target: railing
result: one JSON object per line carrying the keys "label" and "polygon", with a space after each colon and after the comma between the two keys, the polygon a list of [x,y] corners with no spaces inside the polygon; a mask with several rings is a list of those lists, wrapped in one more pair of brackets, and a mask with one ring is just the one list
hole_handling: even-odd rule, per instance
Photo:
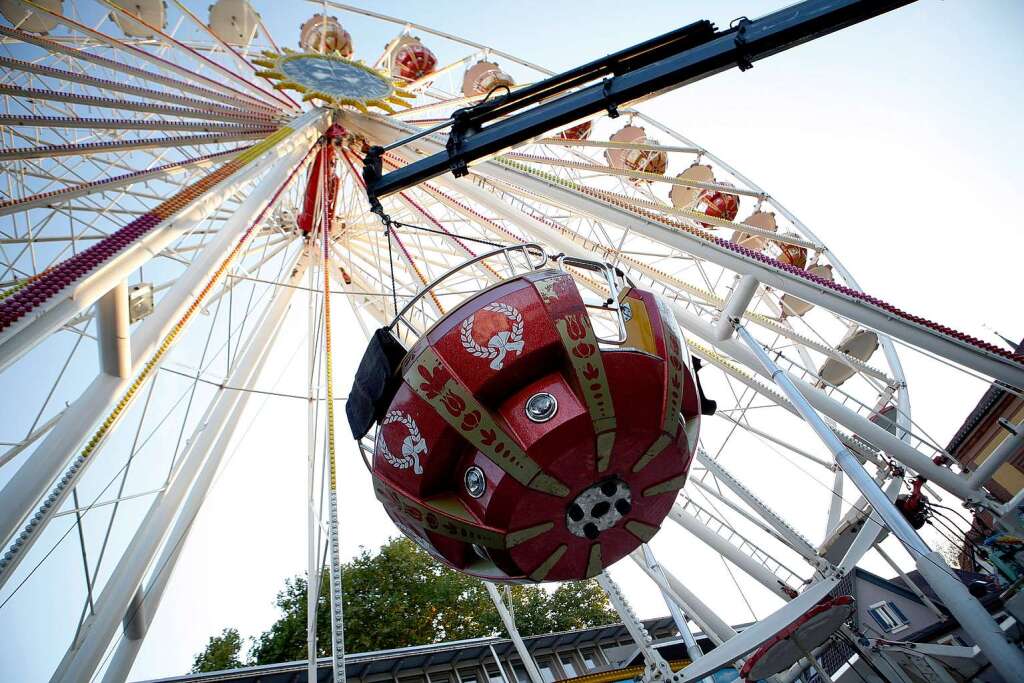
{"label": "railing", "polygon": [[[406,302],[386,327],[391,332],[400,322],[417,337],[422,333],[407,316],[429,294],[447,280],[470,267],[493,257],[503,257],[508,269],[508,278],[513,278],[520,274],[537,270],[545,266],[549,260],[554,260],[559,270],[564,271],[568,268],[591,271],[602,275],[609,294],[600,304],[585,304],[587,308],[609,311],[615,314],[617,336],[613,339],[598,337],[598,341],[618,346],[626,341],[626,322],[625,313],[619,300],[620,284],[633,284],[622,271],[604,262],[567,256],[563,254],[556,256],[549,256],[540,244],[534,243],[520,243],[500,247],[476,256],[447,271],[429,283]],[[519,265],[512,257],[517,254],[523,257]]]}
{"label": "railing", "polygon": [[[699,462],[710,472],[734,491],[739,490],[746,497],[757,504],[755,508],[758,514],[785,536],[790,537],[786,540],[792,545],[794,550],[808,559],[818,556],[815,548],[805,536],[777,514],[755,494],[731,473],[702,449],[698,447],[698,454]],[[795,547],[798,543],[800,548]]]}
{"label": "railing", "polygon": [[684,494],[677,501],[681,507],[696,518],[709,529],[762,565],[784,584],[795,590],[804,583],[804,579],[777,560],[768,554],[731,527],[725,522]]}
{"label": "railing", "polygon": [[[793,360],[779,353],[774,361],[786,369],[788,374],[825,390],[835,400],[852,411],[869,420],[879,414],[879,410],[867,405],[838,386],[823,379],[817,372],[809,370]],[[930,452],[931,456],[941,456],[948,457],[948,452],[940,446],[927,434],[920,436],[912,430],[907,430],[896,426],[896,436],[901,439],[908,437],[913,447],[918,451]],[[921,428],[912,422],[911,427]],[[859,441],[864,442],[861,438],[857,437]],[[884,424],[878,424],[884,428]]]}
{"label": "railing", "polygon": [[[542,246],[535,243],[523,243],[498,248],[474,257],[451,269],[429,283],[407,302],[386,327],[391,332],[400,321],[417,336],[421,333],[411,322],[405,319],[405,315],[424,297],[449,278],[473,265],[495,256],[503,256],[509,268],[511,278],[518,274],[518,269],[511,255],[518,252],[522,255],[527,267],[523,272],[528,272],[539,269],[547,263],[548,257]],[[539,258],[531,259],[531,255]]]}

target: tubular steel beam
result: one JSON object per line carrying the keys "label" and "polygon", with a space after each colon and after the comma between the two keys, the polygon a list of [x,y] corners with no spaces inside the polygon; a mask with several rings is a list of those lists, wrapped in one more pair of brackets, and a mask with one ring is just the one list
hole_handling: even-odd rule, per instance
{"label": "tubular steel beam", "polygon": [[[279,182],[287,175],[288,166],[298,162],[327,125],[327,114],[318,110],[313,110],[296,119],[291,125],[292,132],[278,143],[203,194],[193,198],[177,212],[162,220],[153,228],[112,257],[32,311],[32,318],[0,333],[0,369],[8,366],[47,336],[87,308],[112,286],[165,248],[181,235],[198,226],[229,197],[262,173],[261,183],[271,176],[276,176]],[[246,202],[256,202],[264,200],[255,189],[246,198]],[[228,220],[242,220],[240,205]]]}
{"label": "tubular steel beam", "polygon": [[[203,83],[205,87],[233,94],[238,104],[250,108],[263,108],[278,113],[278,105],[260,97],[234,88],[222,80],[223,76],[207,76],[198,72],[195,67],[182,66],[165,58],[96,30],[67,16],[37,5],[33,9],[46,14],[71,31],[79,33],[87,37],[107,45],[114,50],[125,53],[192,82]],[[200,55],[200,58],[222,70],[227,69]],[[176,43],[173,38],[164,37]]]}
{"label": "tubular steel beam", "polygon": [[205,145],[265,138],[274,132],[276,128],[262,128],[240,133],[214,133],[184,136],[120,140],[75,144],[62,144],[0,149],[0,161],[7,161],[29,159],[51,158],[61,156],[80,155],[162,148],[176,148],[184,146]]}
{"label": "tubular steel beam", "polygon": [[810,586],[797,597],[772,614],[727,640],[699,660],[690,664],[677,674],[675,680],[681,683],[688,683],[699,680],[732,663],[755,649],[828,595],[839,584],[842,575],[834,574]]}
{"label": "tubular steel beam", "polygon": [[163,91],[146,88],[123,81],[115,81],[98,78],[88,74],[60,69],[36,63],[4,57],[0,57],[0,67],[24,72],[68,82],[76,83],[97,88],[102,90],[120,92],[152,100],[176,104],[193,109],[226,114],[235,118],[256,118],[268,121],[272,119],[268,116],[260,115],[225,105],[183,96],[174,91]]}
{"label": "tubular steel beam", "polygon": [[971,487],[980,488],[986,484],[995,474],[997,470],[1013,456],[1024,452],[1024,422],[1015,425],[1004,418],[999,418],[999,425],[1008,433],[990,454],[969,477],[968,483]]}
{"label": "tubular steel beam", "polygon": [[620,588],[606,571],[602,571],[596,577],[597,582],[606,593],[611,604],[620,617],[624,626],[638,647],[645,662],[645,674],[644,679],[659,678],[663,680],[672,677],[672,671],[667,662],[653,645],[653,640],[631,606],[627,601]]}
{"label": "tubular steel beam", "polygon": [[232,122],[250,122],[256,124],[274,125],[275,119],[248,115],[244,112],[234,113],[224,110],[209,111],[143,100],[127,100],[75,93],[62,90],[31,88],[4,84],[0,86],[0,94],[30,100],[42,100],[119,110],[134,111],[186,118]]}
{"label": "tubular steel beam", "polygon": [[[52,681],[90,681],[119,624],[124,622],[127,639],[141,642],[189,532],[229,446],[251,392],[226,390],[220,386],[206,414],[196,429],[167,488],[151,506],[129,544],[131,551],[123,555],[97,599],[95,612],[84,623],[78,639],[68,650]],[[263,314],[225,385],[247,388],[257,378],[287,311],[295,287],[286,286],[275,289],[273,300]],[[163,542],[163,549],[142,599],[132,608],[132,599]],[[288,284],[293,285],[299,283],[307,263],[292,263]],[[125,655],[131,657],[133,648],[125,646]]]}
{"label": "tubular steel beam", "polygon": [[[195,458],[198,469],[192,486],[183,502],[171,500],[172,490],[164,494],[152,506],[174,506],[174,502],[181,502],[179,514],[154,565],[153,575],[145,586],[133,576],[125,580],[121,591],[138,592],[138,600],[132,598],[123,612],[124,637],[119,640],[103,679],[104,683],[121,683],[126,680],[154,615],[160,603],[187,536],[213,482],[215,474],[229,449],[234,431],[240,422],[252,391],[227,391],[221,386],[212,402],[217,407],[210,413],[211,420],[204,422],[195,444],[182,458]],[[259,375],[290,305],[290,301],[308,266],[308,251],[303,250],[293,265],[285,286],[276,289],[266,311],[257,326],[225,386],[250,386]],[[123,593],[115,606],[113,618],[125,603]],[[176,479],[185,479],[188,472],[179,470]],[[105,591],[100,597],[100,608],[107,597]],[[116,621],[107,621],[111,625],[116,626]],[[143,536],[141,527],[137,535]]]}
{"label": "tubular steel beam", "polygon": [[238,108],[242,111],[255,111],[264,116],[276,116],[280,114],[278,110],[263,102],[241,101],[236,96],[224,89],[216,87],[210,88],[197,85],[185,74],[187,80],[181,80],[159,72],[147,70],[66,45],[60,42],[34,35],[18,29],[0,25],[0,35],[42,48],[51,53],[62,54],[153,83],[169,86],[174,92],[188,92]]}
{"label": "tubular steel beam", "polygon": [[545,683],[532,656],[520,635],[513,616],[504,603],[495,585],[485,580],[483,583],[506,629],[525,668],[531,683]]}
{"label": "tubular steel beam", "polygon": [[[669,513],[669,518],[700,540],[781,599],[787,601],[793,598],[795,590],[772,572],[761,562],[705,525],[702,521],[678,504],[674,504]],[[754,550],[764,553],[757,546],[736,533],[737,537],[751,546]]]}
{"label": "tubular steel beam", "polygon": [[617,225],[624,225],[641,234],[699,257],[716,263],[738,273],[754,275],[761,283],[781,290],[834,312],[880,332],[1014,386],[1024,387],[1024,365],[1008,356],[999,354],[964,339],[953,330],[941,329],[918,318],[897,314],[856,291],[845,291],[813,281],[771,260],[757,260],[731,247],[632,213],[569,188],[543,180],[523,171],[492,162],[475,167],[474,171],[530,190],[539,188],[549,199],[577,206],[580,212]]}
{"label": "tubular steel beam", "polygon": [[939,553],[932,551],[893,503],[864,469],[853,454],[841,443],[793,382],[771,359],[763,347],[738,322],[734,321],[738,335],[798,410],[808,424],[834,455],[838,464],[861,492],[884,523],[912,555],[919,571],[929,583],[964,629],[976,642],[996,670],[1009,681],[1024,668],[1024,652],[1006,640],[998,625],[977,599],[970,595],[965,585],[952,572]]}
{"label": "tubular steel beam", "polygon": [[[178,0],[174,0],[175,4],[181,12],[193,22],[198,29],[206,33],[218,43],[226,56],[234,58],[237,65],[255,75],[257,71],[256,67],[228,42],[224,40],[186,6]],[[286,106],[300,111],[303,107],[284,91],[277,91],[272,88],[269,92],[257,82],[244,80],[250,85],[252,89],[266,93]],[[275,44],[274,50],[280,52]],[[124,11],[121,7],[117,7],[120,11]]]}
{"label": "tubular steel beam", "polygon": [[[32,208],[49,207],[63,202],[97,193],[102,193],[155,179],[160,179],[194,169],[208,168],[234,157],[248,149],[250,144],[230,150],[169,163],[144,170],[111,177],[103,180],[88,182],[10,200],[0,201],[0,216],[21,212]],[[28,241],[67,240],[67,236],[58,238],[38,237]],[[101,236],[76,236],[76,239],[101,239]],[[19,243],[11,240],[0,240],[0,244]]]}
{"label": "tubular steel beam", "polygon": [[[771,260],[757,260],[721,241],[714,241],[624,209],[611,203],[505,164],[489,161],[474,167],[473,172],[491,180],[497,180],[541,195],[549,202],[570,207],[578,213],[635,231],[657,241],[718,264],[738,273],[754,275],[760,282],[820,306],[878,331],[1012,385],[1024,387],[1024,364],[966,340],[956,331],[940,327],[910,314],[896,314],[882,302],[857,291],[832,287],[813,281]],[[373,119],[344,112],[342,118],[345,124],[379,139],[387,140],[414,129],[391,120]],[[558,235],[549,225],[543,239],[566,253],[580,248],[566,235]],[[438,183],[457,185],[459,190],[475,199],[487,193],[471,184],[441,178]],[[437,141],[427,138],[422,141],[423,148],[437,150],[440,146]]]}
{"label": "tubular steel beam", "polygon": [[101,370],[105,373],[125,380],[130,376],[132,368],[132,358],[130,341],[129,300],[127,281],[122,280],[99,299],[96,304],[97,312],[97,335]]}
{"label": "tubular steel beam", "polygon": [[38,127],[120,131],[125,130],[146,130],[175,132],[244,133],[256,132],[265,134],[268,126],[273,124],[257,122],[249,124],[231,123],[212,123],[208,121],[173,121],[114,118],[90,118],[74,116],[0,115],[0,127]]}
{"label": "tubular steel beam", "polygon": [[[689,628],[686,617],[678,606],[667,592],[661,591],[663,599],[680,635],[684,640],[688,655],[692,661],[701,657],[702,651],[697,647]],[[641,547],[646,567],[664,578],[663,572],[648,544],[644,543]]]}
{"label": "tubular steel beam", "polygon": [[[143,368],[147,359],[201,291],[203,284],[215,270],[223,255],[229,251],[234,240],[242,234],[249,222],[272,198],[273,191],[285,182],[291,169],[303,162],[302,153],[307,155],[310,139],[304,136],[294,155],[280,149],[276,165],[262,177],[260,182],[210,243],[164,296],[157,310],[140,324],[130,340],[134,358],[131,376],[122,378],[100,373],[74,403],[69,406],[60,420],[0,492],[0,540],[12,538],[21,521],[29,516],[36,501],[40,500],[72,458],[90,428],[97,422],[117,396],[131,384],[131,377]],[[43,515],[35,526],[35,532],[26,535],[11,558],[0,558],[0,585],[7,581],[53,515]],[[66,300],[76,305],[73,311],[61,311],[61,320],[65,320],[82,311],[124,278],[124,273],[110,275],[94,292],[94,296],[83,296],[80,301]],[[310,136],[319,132],[322,122],[318,117],[311,120]]]}
{"label": "tubular steel beam", "polygon": [[[110,0],[97,0],[115,12],[124,15],[131,21],[136,22],[152,32],[167,45],[177,48],[181,53],[206,66],[214,72],[212,76],[226,84],[225,78],[232,79],[243,88],[242,94],[248,96],[257,95],[259,100],[277,107],[295,110],[302,109],[290,98],[285,98],[282,93],[266,89],[242,76],[238,71],[214,60],[180,41],[172,35],[165,32],[159,27],[147,22],[143,17],[128,11]],[[211,36],[217,38],[210,29],[179,3],[179,7],[185,15],[190,17]],[[221,41],[226,54],[238,57],[237,53],[225,43]],[[256,72],[250,63],[241,60],[250,71]]]}
{"label": "tubular steel beam", "polygon": [[669,571],[659,565],[660,571],[653,570],[647,563],[641,549],[637,549],[630,553],[630,558],[640,567],[665,595],[669,596],[703,631],[703,633],[718,647],[736,636],[736,631],[717,615],[718,614],[702,601],[696,593],[690,590]]}
{"label": "tubular steel beam", "polygon": [[[913,0],[806,0],[756,20],[740,20],[734,28],[715,34],[709,22],[699,22],[549,79],[483,105],[483,117],[476,114],[473,109],[463,111],[472,134],[463,136],[455,129],[448,149],[373,180],[368,189],[371,197],[383,197],[452,170],[462,176],[468,164],[605,110],[616,116],[618,106],[702,79],[737,66],[744,70],[756,61],[910,3]],[[517,113],[509,112],[610,74],[610,78]],[[486,118],[508,114],[506,118],[481,129],[473,117]],[[650,63],[646,58],[652,51],[660,58]]]}
{"label": "tubular steel beam", "polygon": [[813,566],[824,569],[826,563],[818,556],[815,548],[804,536],[751,491],[734,475],[702,449],[698,447],[697,456],[698,461],[722,483],[731,490],[748,505],[782,536],[790,547]]}

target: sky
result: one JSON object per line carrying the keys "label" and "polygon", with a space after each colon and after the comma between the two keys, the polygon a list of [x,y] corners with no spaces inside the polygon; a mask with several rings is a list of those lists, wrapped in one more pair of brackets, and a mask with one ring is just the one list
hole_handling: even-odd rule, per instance
{"label": "sky", "polygon": [[[1019,120],[1024,99],[1019,86],[1024,50],[1016,32],[1024,17],[1024,5],[1011,1],[924,1],[758,63],[748,72],[731,71],[648,102],[642,109],[717,154],[777,197],[828,244],[866,290],[912,312],[993,341],[992,328],[1015,340],[1024,336],[1024,321],[1015,302],[1024,234],[1014,199],[1024,178]],[[228,626],[238,627],[244,636],[257,635],[277,618],[272,599],[285,578],[305,571],[305,406],[278,399],[254,399],[225,465],[196,523],[132,674],[132,680],[184,673],[209,636]],[[698,19],[707,18],[724,27],[736,16],[761,16],[784,3],[754,0],[707,2],[524,2],[509,3],[451,2],[375,2],[373,9],[484,43],[557,71],[573,66]],[[944,444],[985,388],[912,354],[902,354],[916,420]],[[343,451],[340,479],[343,557],[396,533],[370,492],[368,478],[353,448]],[[717,596],[732,589],[717,564],[680,531],[666,531],[654,542],[661,561],[695,588]],[[35,645],[45,615],[36,615],[24,630],[0,642],[0,671],[18,671],[17,680],[45,680],[52,668]],[[258,384],[301,391],[305,359],[299,340],[285,335]],[[300,22],[317,9],[315,4],[254,2],[279,43],[295,46]],[[331,10],[353,34],[357,56],[370,60],[397,30]],[[336,374],[350,378],[365,341],[343,308],[336,325],[340,347]],[[611,573],[624,584],[642,617],[666,612],[655,591],[622,562]],[[824,520],[799,518],[801,500],[822,494],[781,472],[758,483],[791,494],[796,521],[811,532]],[[726,608],[726,618],[735,622],[765,615],[778,604],[766,598],[748,606],[738,599]],[[305,302],[298,297],[285,325],[298,330],[305,327]],[[888,576],[891,571],[869,562],[868,568]]]}

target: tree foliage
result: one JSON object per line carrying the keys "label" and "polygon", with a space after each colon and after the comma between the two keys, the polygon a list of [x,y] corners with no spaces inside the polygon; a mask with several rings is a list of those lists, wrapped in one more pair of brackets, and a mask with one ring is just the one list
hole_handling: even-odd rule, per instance
{"label": "tree foliage", "polygon": [[[390,539],[376,554],[365,550],[343,566],[345,647],[347,652],[361,652],[503,634],[504,630],[482,582],[441,565],[408,539],[403,537]],[[617,622],[617,617],[599,586],[593,581],[566,582],[552,591],[533,585],[510,586],[511,607],[521,634],[530,635],[583,628]],[[275,600],[282,616],[265,632],[254,639],[249,658],[251,665],[306,659],[307,585],[305,577],[289,578]],[[324,572],[317,608],[317,656],[329,655],[331,640],[329,578]],[[211,638],[207,651],[196,657],[197,664],[212,649],[217,638]]]}
{"label": "tree foliage", "polygon": [[225,628],[220,635],[210,637],[206,648],[195,657],[192,668],[192,673],[201,673],[236,668],[243,666],[240,655],[243,642],[238,630],[233,628]]}

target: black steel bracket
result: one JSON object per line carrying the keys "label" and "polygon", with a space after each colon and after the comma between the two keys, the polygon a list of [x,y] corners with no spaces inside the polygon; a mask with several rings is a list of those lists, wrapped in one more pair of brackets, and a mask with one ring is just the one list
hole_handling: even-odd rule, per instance
{"label": "black steel bracket", "polygon": [[461,154],[464,142],[473,132],[476,127],[472,117],[473,107],[456,110],[452,116],[452,125],[446,145],[446,149],[448,157],[448,167],[454,177],[459,178],[468,175],[468,164]]}
{"label": "black steel bracket", "polygon": [[747,37],[746,30],[750,20],[745,17],[741,17],[733,23],[736,33],[734,41],[735,47],[735,60],[740,71],[745,71],[753,68],[751,56],[747,43]]}
{"label": "black steel bracket", "polygon": [[609,117],[613,119],[619,117],[617,105],[611,94],[614,81],[614,77],[605,80],[603,86],[603,94],[605,98],[606,111]]}
{"label": "black steel bracket", "polygon": [[370,147],[364,157],[363,162],[362,176],[366,189],[371,211],[379,215],[383,215],[383,209],[375,189],[378,185],[382,177],[382,157],[385,150],[382,146],[375,145]]}

